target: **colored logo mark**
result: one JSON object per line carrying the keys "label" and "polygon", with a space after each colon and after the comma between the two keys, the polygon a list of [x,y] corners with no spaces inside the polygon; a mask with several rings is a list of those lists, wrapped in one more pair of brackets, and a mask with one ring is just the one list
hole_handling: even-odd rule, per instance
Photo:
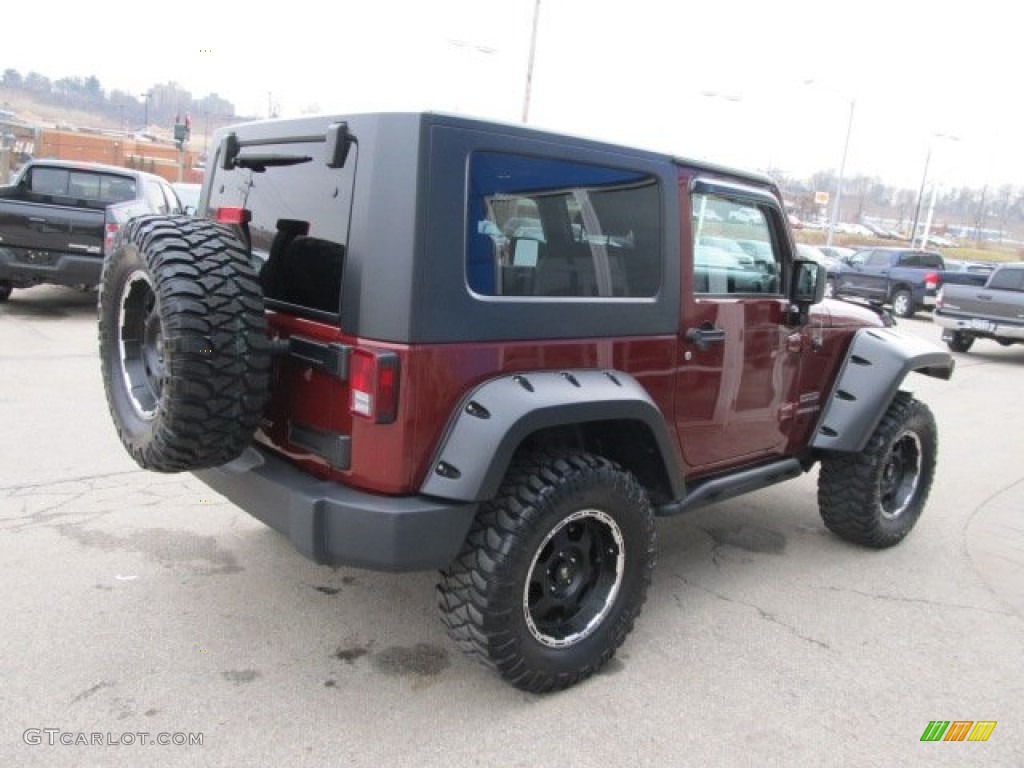
{"label": "colored logo mark", "polygon": [[920,741],[988,741],[998,721],[930,721],[921,737]]}

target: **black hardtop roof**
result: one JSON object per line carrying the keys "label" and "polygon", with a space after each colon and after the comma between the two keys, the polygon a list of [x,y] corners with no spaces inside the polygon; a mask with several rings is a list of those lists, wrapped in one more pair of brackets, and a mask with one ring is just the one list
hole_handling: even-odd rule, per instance
{"label": "black hardtop roof", "polygon": [[418,120],[424,124],[445,125],[480,131],[500,132],[553,143],[570,141],[579,146],[614,153],[670,163],[712,175],[729,177],[765,186],[777,191],[776,182],[768,175],[648,149],[570,134],[561,133],[532,126],[434,111],[412,112],[396,112],[337,114],[326,114],[306,117],[255,121],[228,126],[219,130],[218,136],[238,130],[243,134],[252,131],[264,137],[278,132],[282,138],[291,135],[307,135],[332,123],[368,120],[392,121],[396,122]]}

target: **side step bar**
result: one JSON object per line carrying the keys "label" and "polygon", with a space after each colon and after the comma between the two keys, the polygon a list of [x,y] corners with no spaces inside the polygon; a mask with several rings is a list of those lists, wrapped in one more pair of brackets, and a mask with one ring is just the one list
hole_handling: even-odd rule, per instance
{"label": "side step bar", "polygon": [[768,487],[774,484],[799,477],[805,470],[799,461],[793,457],[701,481],[693,486],[685,499],[657,507],[656,512],[657,516],[669,516],[689,511],[697,508]]}

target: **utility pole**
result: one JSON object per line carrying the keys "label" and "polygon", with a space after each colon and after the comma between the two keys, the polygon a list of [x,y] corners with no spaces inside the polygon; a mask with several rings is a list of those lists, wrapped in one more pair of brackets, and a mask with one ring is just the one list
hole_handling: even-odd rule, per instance
{"label": "utility pole", "polygon": [[522,121],[524,124],[528,122],[529,111],[533,74],[538,24],[541,0],[535,0],[535,5],[533,17],[531,37],[525,88],[522,116]]}

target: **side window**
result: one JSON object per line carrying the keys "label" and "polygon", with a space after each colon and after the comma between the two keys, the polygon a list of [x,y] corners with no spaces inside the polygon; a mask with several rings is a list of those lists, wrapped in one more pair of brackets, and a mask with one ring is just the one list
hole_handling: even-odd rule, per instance
{"label": "side window", "polygon": [[886,267],[890,265],[890,258],[889,253],[882,251],[872,251],[866,258],[864,264],[869,267],[876,268]]}
{"label": "side window", "polygon": [[165,198],[158,183],[148,180],[144,180],[143,185],[143,189],[144,195],[152,210],[158,213],[168,213],[168,208],[167,203]]}
{"label": "side window", "polygon": [[996,289],[1016,291],[1024,291],[1024,270],[1007,268],[1004,268],[994,275],[989,285],[990,288]]}
{"label": "side window", "polygon": [[181,205],[176,194],[168,184],[159,184],[165,199],[168,213],[182,213]]}
{"label": "side window", "polygon": [[752,294],[777,294],[781,291],[782,257],[778,251],[769,220],[764,209],[752,202],[706,194],[695,194],[692,199],[693,243],[693,276],[695,293],[707,295]]}
{"label": "side window", "polygon": [[471,157],[467,196],[466,273],[468,286],[476,295],[513,297],[542,296],[604,298],[655,297],[661,286],[661,194],[656,178],[630,170],[494,152],[477,152]]}
{"label": "side window", "polygon": [[32,169],[30,181],[30,191],[40,195],[66,196],[69,182],[69,171],[62,169],[37,167]]}
{"label": "side window", "polygon": [[100,196],[103,201],[107,203],[115,203],[136,199],[136,183],[134,179],[125,177],[109,176],[100,176]]}
{"label": "side window", "polygon": [[79,200],[99,200],[100,196],[100,177],[93,173],[71,172],[69,176],[68,195]]}

